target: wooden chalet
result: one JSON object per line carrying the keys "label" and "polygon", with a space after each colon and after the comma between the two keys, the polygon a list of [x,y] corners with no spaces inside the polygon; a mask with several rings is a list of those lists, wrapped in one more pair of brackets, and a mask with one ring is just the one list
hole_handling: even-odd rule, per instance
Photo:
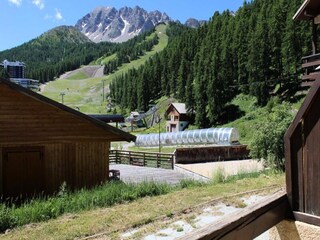
{"label": "wooden chalet", "polygon": [[320,113],[319,109],[320,103],[320,76],[314,83],[293,122],[287,132],[285,138],[286,160],[287,192],[289,201],[295,217],[295,219],[320,226],[320,146]]}
{"label": "wooden chalet", "polygon": [[320,23],[320,0],[306,0],[294,16],[293,19],[296,20],[303,20],[310,21],[312,26],[312,51],[311,55],[302,58],[302,67],[303,71],[302,82],[302,86],[311,86],[313,82],[320,74],[320,53],[318,53],[318,26]]}
{"label": "wooden chalet", "polygon": [[135,137],[131,135],[52,100],[4,79],[0,79],[0,195],[7,197],[30,196],[36,193],[50,194],[56,192],[64,181],[72,189],[94,186],[108,180],[109,172],[109,150],[111,141],[134,141]]}
{"label": "wooden chalet", "polygon": [[166,131],[169,132],[176,132],[183,131],[188,125],[191,119],[190,118],[187,114],[187,112],[186,107],[184,103],[173,103],[171,104],[170,104],[165,114],[167,116]]}

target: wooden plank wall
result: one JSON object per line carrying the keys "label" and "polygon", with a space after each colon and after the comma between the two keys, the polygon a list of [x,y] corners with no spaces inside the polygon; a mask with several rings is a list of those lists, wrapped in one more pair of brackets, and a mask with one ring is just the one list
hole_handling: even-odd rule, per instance
{"label": "wooden plank wall", "polygon": [[293,122],[290,126],[285,136],[286,174],[286,183],[288,197],[294,216],[297,220],[313,224],[320,226],[320,194],[319,190],[320,186],[320,161],[319,163],[320,150],[319,146],[320,142],[320,113],[319,109],[320,101],[320,79],[319,78],[314,83],[304,101]]}
{"label": "wooden plank wall", "polygon": [[84,186],[91,187],[107,180],[108,176],[108,166],[109,144],[103,143],[92,143],[88,144],[84,143],[76,143],[76,156],[77,162],[75,168],[76,175],[75,180],[74,186],[79,188]]}
{"label": "wooden plank wall", "polygon": [[[42,145],[37,145],[44,148],[45,174],[45,192],[51,194],[58,191],[63,182],[66,182],[68,187],[72,189],[72,190],[84,187],[92,187],[108,180],[109,162],[109,154],[110,142],[80,142],[76,143],[58,143]],[[2,149],[0,146],[0,180],[1,178],[0,187],[0,194],[2,194],[3,183],[2,178],[3,172],[6,169],[2,169]]]}
{"label": "wooden plank wall", "polygon": [[315,96],[314,102],[308,111],[304,119],[304,128],[305,144],[303,153],[304,155],[303,160],[304,158],[304,183],[305,213],[320,216],[320,190],[319,192],[320,184],[320,164],[319,160],[320,152],[320,113],[319,108],[320,98],[320,94]]}
{"label": "wooden plank wall", "polygon": [[298,210],[302,212],[304,211],[303,196],[303,151],[302,124],[299,124],[296,129],[292,134],[290,141],[290,146],[286,146],[287,155],[291,154],[290,155],[290,161],[288,158],[286,161],[286,170],[288,176],[290,173],[290,181],[287,181],[287,189],[288,197],[292,205],[292,210]]}
{"label": "wooden plank wall", "polygon": [[68,144],[54,144],[46,145],[45,155],[46,167],[46,180],[48,189],[51,193],[57,191],[63,182],[65,181],[70,188],[75,189],[85,187],[91,187],[106,181],[108,178],[108,167],[109,157],[108,155],[110,143],[94,142],[87,143],[83,142],[82,143]]}
{"label": "wooden plank wall", "polygon": [[10,143],[19,144],[47,142],[68,141],[100,141],[119,139],[119,136],[105,130],[88,121],[68,112],[29,96],[19,92],[0,82],[0,145]]}
{"label": "wooden plank wall", "polygon": [[46,180],[46,186],[49,193],[53,193],[53,192],[57,191],[64,181],[66,182],[68,186],[73,186],[74,182],[73,180],[76,173],[75,172],[76,157],[75,150],[75,144],[66,144],[59,143],[55,144],[47,144],[45,147],[45,152],[44,156],[45,162]]}

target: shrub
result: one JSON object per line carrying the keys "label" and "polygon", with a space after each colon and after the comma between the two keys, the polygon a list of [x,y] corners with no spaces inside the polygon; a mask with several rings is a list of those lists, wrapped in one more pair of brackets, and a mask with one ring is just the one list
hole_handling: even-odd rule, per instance
{"label": "shrub", "polygon": [[212,178],[213,183],[221,183],[225,182],[226,178],[226,176],[224,168],[220,167],[217,168],[213,171]]}
{"label": "shrub", "polygon": [[266,117],[264,122],[260,123],[255,130],[252,141],[250,145],[251,152],[250,153],[251,157],[255,158],[264,159],[267,166],[280,170],[284,170],[284,135],[288,128],[293,118],[292,111],[289,104],[284,103],[281,105],[274,106],[273,107],[274,103],[270,103],[267,108],[269,113]]}

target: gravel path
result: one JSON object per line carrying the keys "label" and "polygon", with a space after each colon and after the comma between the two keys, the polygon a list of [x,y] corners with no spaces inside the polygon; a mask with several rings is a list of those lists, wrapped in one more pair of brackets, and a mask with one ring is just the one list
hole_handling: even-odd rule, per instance
{"label": "gravel path", "polygon": [[130,165],[118,164],[111,164],[110,169],[120,170],[120,180],[127,183],[138,183],[146,181],[152,181],[162,183],[166,183],[174,185],[179,183],[181,180],[186,179],[196,179],[191,175],[184,174],[176,171],[175,171],[167,169],[155,168],[135,166]]}

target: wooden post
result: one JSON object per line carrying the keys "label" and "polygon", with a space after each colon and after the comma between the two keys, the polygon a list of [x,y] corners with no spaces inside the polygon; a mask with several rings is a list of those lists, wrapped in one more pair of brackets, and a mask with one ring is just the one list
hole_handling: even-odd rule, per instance
{"label": "wooden post", "polygon": [[172,171],[174,168],[174,163],[176,155],[174,153],[171,157],[171,165]]}
{"label": "wooden post", "polygon": [[160,168],[160,164],[161,164],[159,160],[159,153],[157,153],[157,168]]}
{"label": "wooden post", "polygon": [[317,24],[315,24],[315,20],[313,17],[312,24],[312,53],[313,55],[317,53]]}
{"label": "wooden post", "polygon": [[119,160],[118,155],[118,150],[115,150],[116,163],[119,164],[121,164],[121,160]]}
{"label": "wooden post", "polygon": [[2,153],[2,149],[0,146],[0,195],[4,194],[3,193],[3,181],[4,183],[3,174],[3,162]]}
{"label": "wooden post", "polygon": [[146,165],[145,153],[143,153],[143,166],[147,166]]}

